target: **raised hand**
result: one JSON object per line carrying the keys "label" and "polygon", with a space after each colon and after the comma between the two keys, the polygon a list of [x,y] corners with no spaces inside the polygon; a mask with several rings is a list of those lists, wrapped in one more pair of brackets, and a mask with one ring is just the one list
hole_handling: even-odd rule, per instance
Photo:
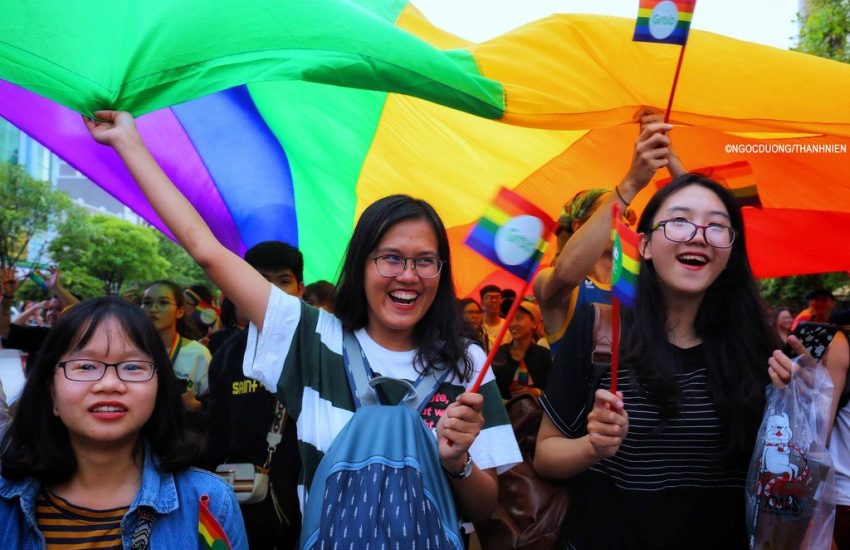
{"label": "raised hand", "polygon": [[130,113],[121,111],[101,110],[94,113],[96,119],[91,119],[87,117],[83,117],[84,122],[91,135],[97,142],[114,147],[123,142],[131,141],[140,139],[133,116]]}

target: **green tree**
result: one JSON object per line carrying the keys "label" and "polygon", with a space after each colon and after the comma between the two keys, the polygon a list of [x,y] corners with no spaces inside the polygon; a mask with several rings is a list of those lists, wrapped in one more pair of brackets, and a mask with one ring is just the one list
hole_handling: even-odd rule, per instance
{"label": "green tree", "polygon": [[159,255],[159,244],[155,231],[150,228],[136,225],[119,219],[99,214],[89,216],[82,210],[76,208],[59,228],[57,237],[51,242],[49,249],[51,255],[72,278],[76,277],[87,284],[92,281],[83,275],[95,278],[101,282],[105,294],[117,294],[125,282],[156,279],[163,276],[170,268],[170,263]]}
{"label": "green tree", "polygon": [[70,205],[70,201],[65,194],[56,190],[47,182],[34,179],[25,172],[21,166],[8,163],[0,163],[0,229],[0,268],[11,268],[27,256],[29,243],[35,233],[48,230],[57,223]]}
{"label": "green tree", "polygon": [[797,50],[802,52],[843,62],[850,62],[850,16],[850,0],[811,0],[807,3],[806,12],[797,16],[801,25]]}

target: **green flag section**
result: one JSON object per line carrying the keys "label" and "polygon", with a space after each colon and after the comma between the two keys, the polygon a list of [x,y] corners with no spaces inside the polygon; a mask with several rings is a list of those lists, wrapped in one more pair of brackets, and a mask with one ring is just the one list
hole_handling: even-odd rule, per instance
{"label": "green flag section", "polygon": [[136,116],[246,83],[297,80],[414,95],[487,118],[500,118],[503,112],[502,84],[479,75],[467,51],[442,51],[395,26],[395,20],[407,3],[401,0],[289,0],[273,2],[266,0],[154,0],[132,1],[78,0],[72,3],[62,0],[0,0],[0,77],[84,114],[103,108],[127,110]]}

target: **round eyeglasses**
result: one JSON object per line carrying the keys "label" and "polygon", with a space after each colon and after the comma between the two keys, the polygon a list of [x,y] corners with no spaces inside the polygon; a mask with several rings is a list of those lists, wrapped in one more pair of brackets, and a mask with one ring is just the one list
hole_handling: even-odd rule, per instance
{"label": "round eyeglasses", "polygon": [[377,271],[381,276],[389,278],[396,277],[402,274],[407,267],[409,260],[413,270],[419,277],[428,279],[437,277],[440,274],[444,261],[436,257],[404,258],[397,255],[383,255],[370,259],[375,263]]}
{"label": "round eyeglasses", "polygon": [[114,367],[119,379],[126,382],[145,382],[151,380],[157,369],[153,362],[138,360],[125,361],[118,363],[108,363],[87,359],[76,359],[58,363],[57,367],[62,369],[66,378],[73,381],[90,382],[98,381],[103,378],[108,367]]}
{"label": "round eyeglasses", "polygon": [[710,245],[716,248],[727,248],[731,247],[735,239],[736,231],[731,227],[717,223],[712,223],[705,225],[697,224],[683,218],[676,218],[672,219],[660,221],[651,227],[652,232],[662,227],[665,238],[674,242],[687,242],[693,239],[699,229],[703,230],[705,241]]}

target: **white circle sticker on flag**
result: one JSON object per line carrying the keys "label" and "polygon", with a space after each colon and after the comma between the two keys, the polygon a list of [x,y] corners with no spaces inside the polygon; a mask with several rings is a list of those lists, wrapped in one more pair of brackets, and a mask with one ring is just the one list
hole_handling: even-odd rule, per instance
{"label": "white circle sticker on flag", "polygon": [[494,244],[496,253],[500,261],[507,265],[521,265],[534,255],[543,232],[543,222],[537,217],[529,215],[521,215],[513,218],[499,228],[495,236]]}
{"label": "white circle sticker on flag", "polygon": [[678,23],[678,19],[679,13],[675,3],[670,0],[665,0],[658,3],[653,9],[649,21],[649,31],[653,38],[660,40],[667,38],[674,32]]}

